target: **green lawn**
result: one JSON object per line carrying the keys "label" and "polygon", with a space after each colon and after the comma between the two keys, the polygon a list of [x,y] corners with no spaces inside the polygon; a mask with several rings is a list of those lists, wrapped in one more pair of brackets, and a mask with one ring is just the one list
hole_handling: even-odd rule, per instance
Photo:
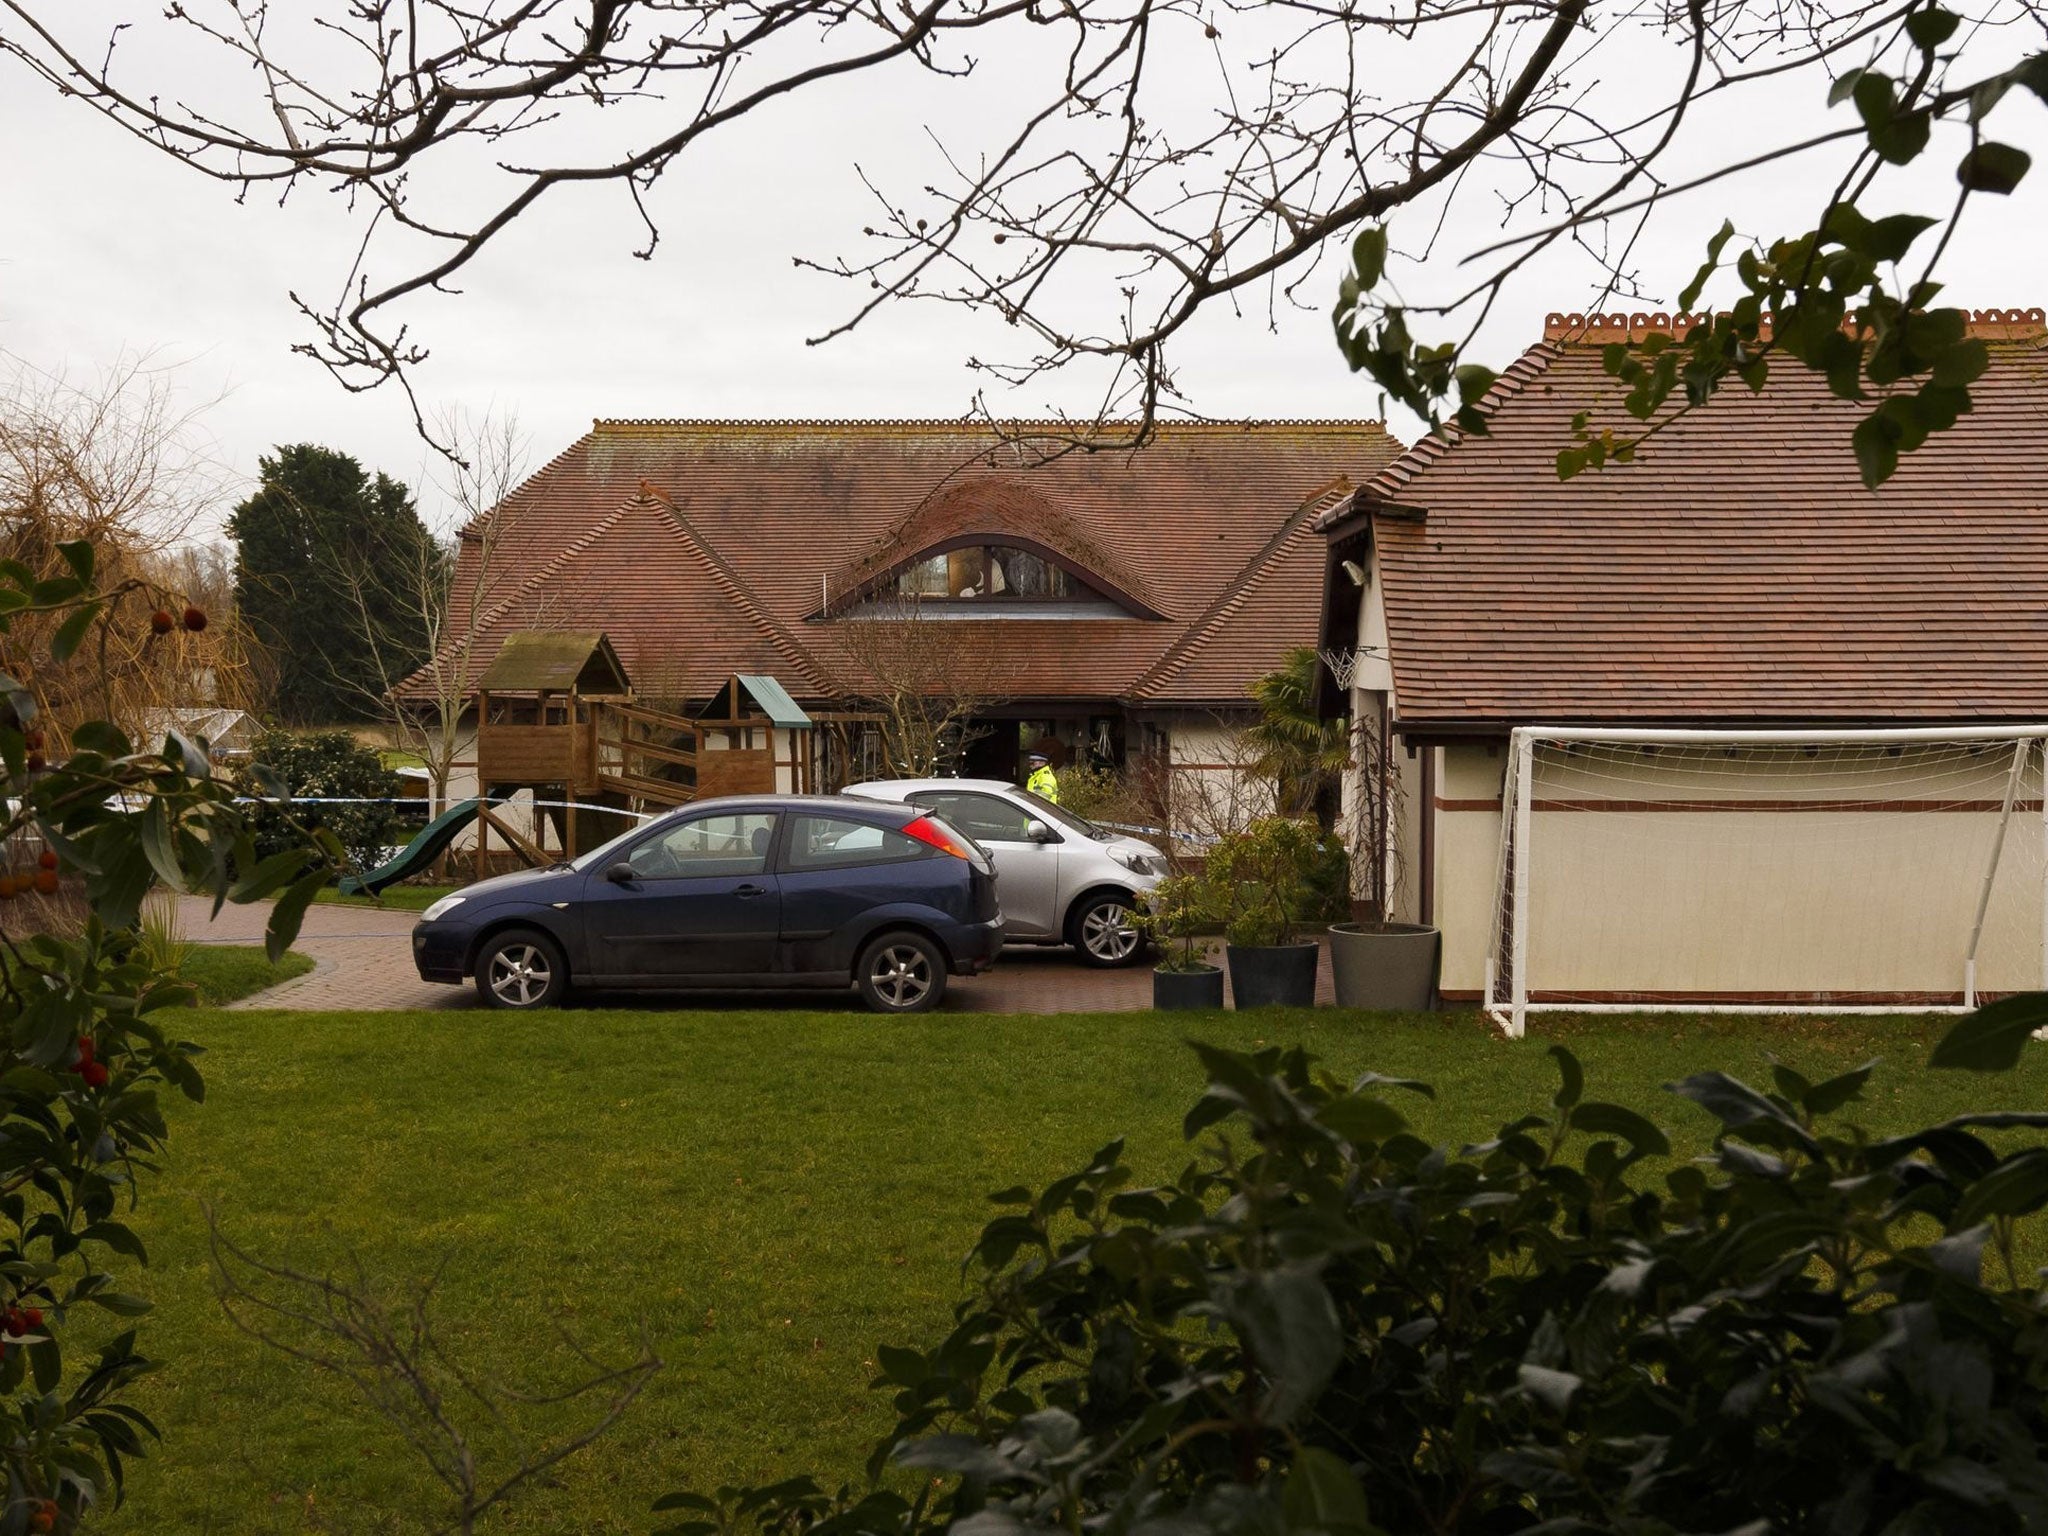
{"label": "green lawn", "polygon": [[379,896],[343,895],[333,887],[327,887],[318,892],[316,901],[347,906],[378,907],[407,911],[422,911],[444,896],[465,887],[454,884],[402,884],[386,888]]}
{"label": "green lawn", "polygon": [[179,979],[193,986],[203,1007],[216,1007],[231,1003],[311,971],[315,963],[311,957],[292,950],[274,964],[266,958],[262,945],[238,945],[187,943],[178,970]]}
{"label": "green lawn", "polygon": [[[867,1389],[876,1342],[929,1339],[944,1328],[987,1191],[1068,1171],[1111,1135],[1127,1135],[1139,1169],[1164,1176],[1183,1160],[1178,1120],[1200,1085],[1186,1035],[1237,1045],[1303,1039],[1343,1074],[1368,1069],[1433,1079],[1441,1097],[1419,1107],[1420,1130],[1442,1139],[1472,1138],[1548,1098],[1555,1080],[1540,1039],[1503,1044],[1469,1018],[1368,1018],[1327,1011],[1283,1015],[963,1016],[882,1021],[853,1012],[577,1011],[550,1015],[190,1013],[179,1032],[208,1046],[206,1104],[176,1106],[170,1166],[139,1214],[156,1263],[141,1283],[159,1303],[142,1337],[167,1364],[139,1390],[169,1440],[132,1472],[130,1504],[104,1527],[124,1534],[423,1529],[432,1501],[409,1453],[362,1419],[338,1385],[264,1352],[226,1324],[211,1293],[200,1201],[214,1203],[230,1236],[258,1253],[322,1270],[353,1249],[373,1272],[399,1279],[441,1270],[441,1311],[457,1344],[484,1374],[539,1389],[566,1371],[555,1323],[604,1354],[621,1354],[642,1319],[669,1366],[623,1426],[488,1528],[509,1532],[646,1532],[648,1502],[664,1489],[816,1470],[830,1480],[857,1476],[860,1449],[889,1420],[885,1401]],[[1705,1144],[1705,1115],[1656,1091],[1662,1082],[1711,1065],[1761,1078],[1771,1051],[1815,1077],[1875,1054],[1888,1056],[1865,1109],[1869,1124],[1893,1128],[1967,1107],[2039,1105],[2048,1089],[2048,1051],[2005,1079],[1958,1078],[1919,1070],[1940,1021],[1658,1021],[1544,1022],[1582,1054],[1591,1094],[1657,1110],[1686,1152]]]}
{"label": "green lawn", "polygon": [[290,950],[278,963],[269,962],[261,946],[188,944],[179,971],[180,979],[196,987],[201,1003],[212,1006],[230,1003],[313,970],[314,960],[300,952]]}

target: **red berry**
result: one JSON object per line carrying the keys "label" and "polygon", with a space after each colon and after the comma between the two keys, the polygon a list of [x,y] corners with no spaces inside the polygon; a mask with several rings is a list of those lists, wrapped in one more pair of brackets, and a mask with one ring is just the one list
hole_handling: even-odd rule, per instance
{"label": "red berry", "polygon": [[59,860],[57,855],[53,850],[45,849],[39,855],[38,862],[41,869],[54,872],[59,866]]}
{"label": "red berry", "polygon": [[55,893],[59,886],[59,877],[54,870],[44,869],[38,871],[34,878],[34,887],[39,893],[47,895]]}
{"label": "red berry", "polygon": [[21,1317],[27,1331],[41,1330],[44,1322],[44,1316],[40,1309],[32,1307],[22,1310]]}
{"label": "red berry", "polygon": [[160,636],[169,634],[175,626],[176,620],[168,610],[159,608],[151,616],[150,623],[153,633]]}
{"label": "red berry", "polygon": [[97,1062],[87,1062],[80,1069],[80,1074],[87,1086],[94,1088],[104,1087],[109,1078],[109,1073],[105,1066]]}
{"label": "red berry", "polygon": [[45,744],[45,733],[39,728],[32,728],[24,733],[24,747],[30,751],[41,751]]}
{"label": "red berry", "polygon": [[96,1044],[91,1036],[80,1036],[77,1042],[77,1055],[79,1063],[86,1063],[94,1060],[96,1053]]}
{"label": "red berry", "polygon": [[32,751],[27,754],[26,763],[27,772],[38,773],[43,771],[46,766],[46,759],[40,751]]}
{"label": "red berry", "polygon": [[58,1513],[58,1507],[55,1502],[46,1500],[30,1517],[30,1526],[36,1533],[46,1533],[54,1530]]}
{"label": "red berry", "polygon": [[183,626],[187,631],[195,633],[202,631],[207,627],[208,618],[204,611],[195,606],[186,606],[182,616]]}

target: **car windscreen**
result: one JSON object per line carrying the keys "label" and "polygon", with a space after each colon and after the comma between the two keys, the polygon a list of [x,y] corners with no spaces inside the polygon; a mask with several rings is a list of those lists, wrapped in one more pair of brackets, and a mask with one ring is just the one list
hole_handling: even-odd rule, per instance
{"label": "car windscreen", "polygon": [[620,861],[628,845],[645,834],[653,821],[640,823],[609,841],[570,861],[573,868],[579,871],[608,868],[612,864]]}
{"label": "car windscreen", "polygon": [[1026,789],[1019,792],[1024,800],[1030,803],[1035,813],[1047,821],[1095,841],[1104,842],[1111,840],[1112,834],[1096,826],[1091,822]]}

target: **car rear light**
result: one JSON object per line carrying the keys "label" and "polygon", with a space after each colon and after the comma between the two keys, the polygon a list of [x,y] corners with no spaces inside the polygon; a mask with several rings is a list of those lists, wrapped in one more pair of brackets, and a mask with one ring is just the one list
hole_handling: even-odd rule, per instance
{"label": "car rear light", "polygon": [[970,840],[934,816],[926,815],[917,818],[900,829],[904,834],[952,856],[965,860],[977,869],[987,872],[990,867],[980,849]]}

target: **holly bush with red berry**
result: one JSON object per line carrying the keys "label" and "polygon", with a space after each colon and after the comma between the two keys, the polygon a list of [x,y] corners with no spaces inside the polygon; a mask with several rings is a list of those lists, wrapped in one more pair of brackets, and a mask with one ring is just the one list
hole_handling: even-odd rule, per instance
{"label": "holly bush with red berry", "polygon": [[[165,597],[147,618],[131,618],[137,583],[97,586],[93,546],[79,541],[61,546],[67,574],[43,579],[16,562],[0,561],[0,696],[0,847],[40,842],[38,880],[77,882],[90,914],[77,937],[14,933],[0,910],[0,1480],[0,1536],[74,1529],[87,1510],[119,1495],[124,1459],[142,1453],[158,1430],[128,1399],[130,1385],[151,1367],[132,1325],[90,1353],[66,1346],[71,1329],[104,1334],[103,1316],[135,1320],[150,1308],[121,1281],[148,1253],[128,1220],[167,1142],[166,1096],[202,1097],[197,1045],[174,1037],[161,1022],[165,1006],[194,1001],[192,991],[154,967],[137,933],[143,902],[158,887],[240,903],[276,897],[265,942],[274,959],[291,943],[308,904],[341,862],[333,837],[315,834],[260,856],[235,785],[216,775],[205,744],[173,732],[158,748],[133,742],[106,720],[40,720],[34,669],[75,663],[98,627],[138,623],[154,630]],[[36,624],[34,648],[15,644],[19,617],[60,620]],[[45,757],[46,724],[70,750]],[[182,626],[199,630],[206,615],[188,607]]]}

